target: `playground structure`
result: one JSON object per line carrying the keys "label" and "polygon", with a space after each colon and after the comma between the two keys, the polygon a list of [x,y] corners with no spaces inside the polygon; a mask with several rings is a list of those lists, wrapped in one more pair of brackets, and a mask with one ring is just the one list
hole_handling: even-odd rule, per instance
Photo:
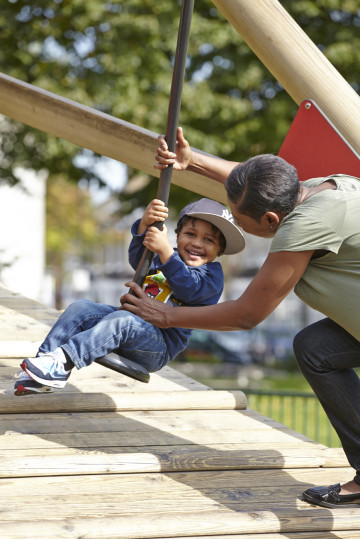
{"label": "playground structure", "polygon": [[[293,20],[277,0],[258,0],[254,3],[247,0],[215,0],[214,3],[239,33],[254,52],[299,106],[306,99],[314,101],[335,128],[350,145],[356,153],[360,155],[360,98],[297,24]],[[0,74],[0,113],[48,133],[117,160],[151,175],[156,175],[153,165],[157,139],[157,134],[33,86],[5,75]],[[223,187],[214,181],[186,171],[180,173],[174,172],[172,182],[195,193],[226,203]]]}
{"label": "playground structure", "polygon": [[14,375],[22,358],[33,354],[59,315],[57,311],[9,290],[0,284],[0,488],[1,502],[0,527],[2,539],[46,538],[133,539],[190,539],[358,539],[360,532],[359,509],[349,507],[332,510],[308,504],[300,498],[302,492],[313,485],[332,484],[340,478],[345,481],[354,476],[342,450],[328,448],[247,407],[246,398],[242,391],[216,391],[177,372],[168,365],[153,375],[147,385],[94,364],[88,369],[73,372],[65,389],[50,395],[34,395],[19,398],[13,395]]}
{"label": "playground structure", "polygon": [[[241,395],[209,395],[209,389],[190,380],[177,378],[167,370],[163,376],[157,375],[146,389],[121,378],[119,383],[109,373],[94,394],[95,375],[90,373],[86,388],[75,381],[65,398],[61,396],[34,396],[33,405],[12,399],[6,393],[0,403],[4,428],[13,437],[3,437],[1,477],[5,478],[3,500],[11,496],[19,506],[16,510],[9,510],[0,522],[5,537],[25,537],[29,520],[35,537],[209,537],[260,538],[354,538],[360,536],[357,509],[333,511],[311,507],[297,500],[297,496],[311,483],[326,484],[351,473],[340,450],[330,451],[249,410]],[[312,43],[276,0],[213,0],[215,4],[297,103],[312,99],[356,153],[360,153],[360,98]],[[153,157],[156,144],[156,134],[1,74],[0,79],[0,113],[153,175]],[[16,334],[16,322],[29,314],[40,322],[47,318],[56,319],[56,313],[5,290],[1,290],[4,320],[9,320],[9,310],[14,310],[13,340],[1,338],[8,346],[3,372],[12,372],[26,346],[20,347]],[[223,188],[215,182],[188,172],[173,175],[173,183],[225,203]],[[41,491],[39,502],[47,506],[47,515],[36,516],[35,483]],[[63,484],[70,488],[70,499],[64,489],[60,502],[56,499]],[[125,395],[119,397],[117,383]]]}
{"label": "playground structure", "polygon": [[[305,127],[305,137],[292,136],[290,143],[283,145],[281,155],[299,168],[306,162],[308,178],[314,163],[314,176],[334,172],[343,172],[360,176],[360,127],[360,98],[276,0],[262,0],[258,2],[218,0],[214,2],[299,106],[304,99],[311,108],[325,114],[331,125],[329,129],[321,130],[325,135],[319,144],[313,136],[321,134],[309,125],[306,130],[314,135],[308,140]],[[150,174],[154,174],[153,161],[157,138],[156,134],[74,102],[70,101],[17,80],[0,74],[0,113],[31,126],[127,164]],[[179,174],[170,174],[173,183],[207,197],[226,203],[226,196],[222,186],[211,180],[186,171]],[[149,379],[148,373],[134,367],[121,364],[109,354],[98,360],[104,365],[120,372],[126,372],[145,382]],[[176,120],[179,112],[181,87],[185,62],[186,48],[178,43],[182,67],[179,71],[174,70],[171,101],[177,92]],[[179,38],[182,30],[185,35],[185,46],[188,38],[193,0],[184,3],[180,21]],[[150,259],[145,252],[134,279],[139,285],[146,274]],[[161,173],[157,199],[162,197],[163,192],[168,199],[169,180],[163,179],[169,170]],[[340,169],[330,170],[326,165],[329,152]],[[339,135],[328,149],[326,142],[332,135],[333,127]],[[176,125],[173,120],[171,139],[174,146]],[[341,165],[344,161],[347,165],[346,170]]]}

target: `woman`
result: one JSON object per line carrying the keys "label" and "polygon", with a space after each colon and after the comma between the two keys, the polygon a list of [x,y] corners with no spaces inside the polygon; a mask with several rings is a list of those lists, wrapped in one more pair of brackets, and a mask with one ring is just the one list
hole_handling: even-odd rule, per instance
{"label": "woman", "polygon": [[267,317],[293,288],[304,302],[324,314],[326,318],[302,330],[294,339],[294,351],[301,370],[316,394],[338,434],[350,464],[356,471],[354,479],[346,484],[310,488],[302,494],[306,501],[327,507],[360,506],[360,381],[354,370],[360,363],[360,214],[360,180],[349,176],[339,175],[308,180],[300,184],[294,167],[275,155],[260,155],[240,164],[193,152],[179,128],[175,154],[169,152],[164,138],[160,137],[156,168],[162,169],[172,164],[176,170],[187,169],[225,184],[230,208],[237,223],[245,231],[253,235],[272,239],[270,251],[263,265],[246,290],[238,299],[212,306],[171,308],[147,298],[135,283],[127,283],[137,295],[126,294],[121,298],[122,308],[134,313],[157,326],[164,328],[173,326],[223,331],[244,329],[249,331]]}

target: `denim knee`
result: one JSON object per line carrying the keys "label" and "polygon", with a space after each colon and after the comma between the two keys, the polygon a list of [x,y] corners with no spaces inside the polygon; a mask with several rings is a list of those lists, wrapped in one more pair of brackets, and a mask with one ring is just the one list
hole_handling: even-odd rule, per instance
{"label": "denim knee", "polygon": [[75,301],[68,306],[65,310],[69,313],[73,313],[82,312],[89,310],[89,307],[96,305],[93,301],[85,299],[81,299]]}

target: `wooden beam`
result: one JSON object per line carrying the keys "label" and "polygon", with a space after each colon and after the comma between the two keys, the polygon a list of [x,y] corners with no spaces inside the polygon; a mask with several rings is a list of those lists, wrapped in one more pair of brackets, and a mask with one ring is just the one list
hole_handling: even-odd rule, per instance
{"label": "wooden beam", "polygon": [[[154,176],[159,176],[158,172],[153,168],[157,144],[157,134],[94,109],[23,82],[19,80],[0,73],[0,113],[19,122],[24,123],[47,133],[64,139],[102,155],[107,156]],[[186,171],[179,173],[174,172],[172,180],[174,184],[194,192],[224,203],[226,199],[225,191],[222,185],[214,181],[190,172]],[[164,118],[164,133],[165,129],[166,118]]]}
{"label": "wooden beam", "polygon": [[227,444],[210,445],[206,447],[195,445],[148,445],[132,447],[98,447],[87,452],[82,448],[61,448],[60,454],[53,448],[28,449],[23,447],[19,439],[20,449],[0,450],[0,478],[73,475],[143,473],[194,471],[264,469],[314,468],[326,466],[331,467],[347,467],[347,461],[342,449],[333,450],[322,446],[304,447],[304,442],[297,448],[286,447],[275,449],[246,449],[243,444]]}
{"label": "wooden beam", "polygon": [[298,105],[305,99],[313,99],[334,125],[355,150],[360,154],[360,98],[351,87],[292,18],[277,0],[212,0],[215,4],[263,63],[272,73]]}
{"label": "wooden beam", "polygon": [[82,412],[91,410],[102,411],[141,410],[221,410],[246,409],[247,405],[246,397],[242,391],[238,390],[220,391],[210,390],[208,391],[173,391],[110,393],[94,393],[80,394],[76,393],[52,394],[50,400],[48,395],[37,395],[29,401],[6,395],[0,395],[0,413],[22,413],[61,412]]}

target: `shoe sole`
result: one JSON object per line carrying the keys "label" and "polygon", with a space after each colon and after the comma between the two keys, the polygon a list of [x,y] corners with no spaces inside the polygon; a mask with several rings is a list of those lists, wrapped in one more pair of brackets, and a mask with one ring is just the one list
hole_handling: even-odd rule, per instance
{"label": "shoe sole", "polygon": [[21,368],[34,380],[43,385],[61,389],[65,387],[67,381],[61,381],[51,380],[51,381],[43,379],[35,375],[35,374],[28,370],[28,369],[26,364],[24,360],[20,365]]}
{"label": "shoe sole", "polygon": [[15,396],[21,396],[33,394],[43,394],[52,393],[53,391],[51,387],[48,387],[40,390],[40,389],[37,390],[33,388],[27,388],[21,384],[19,384],[15,390],[14,393]]}
{"label": "shoe sole", "polygon": [[356,507],[360,507],[360,503],[349,502],[345,503],[341,503],[337,504],[331,503],[324,501],[319,500],[308,495],[303,494],[302,496],[303,500],[319,506],[321,506],[329,508],[341,508]]}

